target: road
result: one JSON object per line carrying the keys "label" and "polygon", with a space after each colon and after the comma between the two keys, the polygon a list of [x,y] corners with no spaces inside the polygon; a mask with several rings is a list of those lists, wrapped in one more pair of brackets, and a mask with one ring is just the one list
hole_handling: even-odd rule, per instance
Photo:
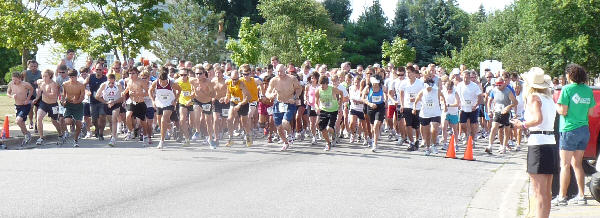
{"label": "road", "polygon": [[[305,143],[297,143],[288,151],[280,153],[278,144],[268,144],[258,139],[253,147],[247,148],[240,141],[232,148],[222,147],[212,150],[195,142],[188,148],[169,140],[166,149],[143,148],[139,142],[120,142],[114,149],[95,139],[81,141],[81,148],[73,148],[67,145],[59,148],[52,144],[32,149],[0,151],[0,201],[0,217],[364,217],[464,217],[468,207],[476,193],[513,154],[488,156],[482,154],[480,143],[476,144],[476,162],[443,158],[443,153],[433,156],[425,156],[423,152],[408,152],[390,142],[383,142],[376,154],[358,145],[342,144],[328,152],[323,151],[321,146],[310,146]],[[462,151],[457,155],[462,157]]]}

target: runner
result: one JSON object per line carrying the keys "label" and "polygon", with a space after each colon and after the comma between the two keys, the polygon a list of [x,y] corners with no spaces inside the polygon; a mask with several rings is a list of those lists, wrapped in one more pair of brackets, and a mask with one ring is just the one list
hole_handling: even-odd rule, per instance
{"label": "runner", "polygon": [[[28,69],[25,74],[25,79],[24,81],[30,84],[33,88],[33,93],[31,97],[32,102],[37,97],[36,95],[36,91],[38,87],[38,80],[42,80],[42,72],[38,70],[38,63],[34,60],[29,60],[28,63]],[[35,132],[37,133],[37,112],[39,104],[39,102],[37,102],[31,106],[35,108],[32,109],[34,110],[30,110],[29,115],[29,129],[34,129],[35,127]],[[36,118],[34,120],[34,114],[36,114]],[[33,122],[36,122],[34,126]]]}
{"label": "runner", "polygon": [[274,125],[273,116],[273,102],[267,98],[265,96],[268,86],[273,76],[268,75],[263,79],[263,83],[259,87],[259,101],[258,105],[259,121],[259,127],[264,129],[264,135],[268,137],[267,142],[272,144],[272,133],[276,130]]}
{"label": "runner", "polygon": [[372,152],[376,152],[378,141],[381,133],[380,129],[382,124],[384,120],[386,110],[385,103],[385,91],[382,85],[382,77],[379,75],[372,75],[369,80],[368,86],[363,89],[363,101],[367,107],[367,112],[369,116],[369,121],[372,126],[373,140],[369,142]]}
{"label": "runner", "polygon": [[[243,77],[239,80],[244,83],[249,92],[250,96],[249,104],[248,121],[249,130],[253,130],[256,125],[255,116],[257,119],[257,115],[258,97],[259,97],[258,92],[258,87],[261,83],[261,81],[254,78],[250,71],[251,71],[249,65],[245,64],[241,66]],[[248,135],[253,135],[252,131],[245,133]]]}
{"label": "runner", "polygon": [[194,111],[196,119],[194,122],[198,124],[196,129],[206,129],[206,141],[212,149],[216,149],[216,144],[217,139],[214,130],[213,119],[212,115],[213,111],[212,100],[214,96],[214,90],[212,85],[208,77],[208,72],[202,67],[198,67],[196,70],[196,78],[198,79],[193,80],[191,84],[193,89],[194,103]]}
{"label": "runner", "polygon": [[[91,113],[90,108],[90,97],[91,93],[89,88],[89,84],[88,84],[86,85],[85,86],[85,93],[86,91],[85,97],[82,103],[83,103],[84,111],[83,119],[84,121],[82,125],[82,131],[80,134],[80,138],[89,138],[91,137],[91,133],[90,128],[92,125]],[[85,84],[85,82],[89,76],[89,68],[84,68],[80,69],[78,80],[80,83]]]}
{"label": "runner", "polygon": [[[100,140],[104,140],[103,135],[106,120],[105,116],[106,114],[104,105],[100,102],[94,97],[90,97],[90,110],[93,123],[95,127],[95,137]],[[90,96],[95,96],[101,84],[107,81],[107,76],[103,75],[103,71],[102,63],[98,62],[95,66],[96,66],[94,75],[90,75],[85,82],[84,85],[89,85],[90,89]]]}
{"label": "runner", "polygon": [[[146,106],[146,115],[145,113],[146,118],[145,121],[141,121],[141,122],[145,122],[145,124],[149,130],[149,133],[144,134],[140,134],[146,136],[149,138],[152,138],[153,129],[155,112],[155,108],[153,107],[152,100],[150,96],[151,95],[147,95],[145,96],[144,97],[144,102]],[[139,76],[140,79],[148,84],[148,88],[152,85],[152,81],[150,81],[150,72],[146,70],[144,70]],[[140,137],[141,140],[144,137]]]}
{"label": "runner", "polygon": [[148,93],[153,101],[153,106],[157,108],[158,120],[160,123],[160,141],[157,147],[158,149],[162,149],[164,145],[164,141],[170,125],[172,115],[175,110],[175,105],[181,91],[178,85],[169,79],[167,71],[163,71],[159,76],[158,80],[152,83],[152,86],[149,88]]}
{"label": "runner", "polygon": [[396,112],[396,117],[394,125],[396,129],[396,135],[398,135],[397,142],[398,146],[401,146],[407,138],[406,135],[406,127],[404,117],[402,112],[400,111],[401,107],[400,107],[402,99],[400,97],[400,84],[406,80],[406,71],[404,66],[399,66],[396,72],[396,77],[395,81],[392,86],[388,87],[389,100],[390,98],[395,106]]}
{"label": "runner", "polygon": [[[356,75],[353,80],[352,84],[349,88],[350,109],[349,116],[349,123],[350,143],[353,143],[358,140],[358,138],[363,131],[364,134],[364,129],[366,128],[365,119],[364,115],[363,110],[364,105],[362,99],[362,93],[360,83],[362,79],[362,75]],[[360,129],[361,131],[357,131]]]}
{"label": "runner", "polygon": [[[66,125],[71,126],[74,122],[75,126],[75,131],[73,139],[74,141],[73,147],[79,147],[78,139],[81,130],[83,115],[83,101],[85,97],[85,86],[77,80],[78,73],[75,69],[70,69],[68,75],[70,79],[63,83],[62,96],[62,100],[61,104],[65,106],[65,111],[64,116]],[[66,128],[65,131],[69,131]],[[64,134],[66,138],[67,134]]]}
{"label": "runner", "polygon": [[437,145],[437,134],[441,120],[441,109],[440,104],[446,104],[443,94],[435,83],[432,78],[427,78],[424,83],[424,89],[419,92],[416,97],[415,103],[419,103],[422,99],[423,102],[419,111],[415,106],[412,111],[415,116],[418,110],[419,112],[421,133],[426,147],[425,154],[427,156],[431,154],[438,154]]}
{"label": "runner", "polygon": [[[141,121],[145,121],[147,107],[144,101],[144,96],[148,95],[148,83],[142,80],[138,77],[139,71],[134,67],[129,70],[130,79],[127,82],[127,86],[121,95],[125,96],[129,96],[130,103],[127,104],[127,111],[126,115],[127,127],[129,130],[127,137],[127,140],[130,140],[134,131],[135,123],[136,118]],[[145,147],[146,144],[152,144],[150,136],[151,132],[150,128],[147,126],[145,122],[141,122],[141,126],[144,132],[143,142]]]}
{"label": "runner", "polygon": [[[411,112],[411,108],[421,109],[421,102],[415,102],[415,99],[418,93],[424,88],[424,84],[422,80],[417,79],[418,71],[410,66],[406,68],[408,75],[408,79],[397,85],[396,89],[400,91],[400,97],[401,101],[400,110],[403,114],[405,120],[406,126],[406,134],[409,141],[408,151],[414,151],[418,150],[419,144],[419,120],[418,116],[419,112],[417,109],[416,113]],[[417,136],[413,138],[413,134]],[[405,107],[408,110],[404,110]]]}
{"label": "runner", "polygon": [[509,133],[510,129],[510,116],[511,109],[515,108],[518,103],[513,93],[507,88],[508,82],[502,77],[496,79],[495,86],[490,92],[490,95],[487,104],[487,108],[489,108],[489,116],[494,118],[493,119],[488,145],[485,150],[486,153],[491,154],[492,152],[492,146],[495,140],[496,135],[499,130],[504,132],[504,137],[498,137],[500,141],[500,145],[499,153],[503,154],[506,153],[509,138],[511,134]]}
{"label": "runner", "polygon": [[[454,141],[454,146],[457,145],[459,133],[458,128],[459,118],[458,113],[458,109],[460,106],[460,98],[454,87],[454,82],[450,80],[447,80],[444,86],[445,88],[443,92],[444,98],[446,102],[444,109],[445,120],[442,127],[443,141],[444,143],[442,148],[445,150],[448,148],[448,143],[447,139],[448,135],[448,127],[452,128],[452,134],[455,136]],[[457,147],[455,146],[455,151]]]}
{"label": "runner", "polygon": [[237,70],[233,70],[231,76],[230,80],[226,81],[227,87],[226,102],[230,103],[228,118],[227,120],[228,124],[229,137],[227,145],[228,147],[233,145],[232,136],[233,138],[233,131],[235,127],[234,123],[234,119],[239,116],[241,124],[240,124],[245,131],[245,142],[248,148],[252,145],[252,138],[250,124],[248,118],[249,107],[249,103],[251,100],[251,94],[248,89],[246,84],[240,81],[239,74]]}
{"label": "runner", "polygon": [[[42,145],[44,141],[43,122],[43,118],[47,115],[51,118],[52,122],[59,134],[59,138],[63,137],[63,132],[58,122],[58,105],[59,87],[57,83],[52,80],[53,72],[50,70],[46,70],[43,74],[42,79],[38,84],[37,97],[34,101],[34,104],[39,102],[39,108],[37,114],[37,119],[38,131],[40,138],[36,141],[36,145]],[[63,140],[58,140],[57,145],[63,144]]]}
{"label": "runner", "polygon": [[342,94],[340,90],[329,85],[329,78],[325,76],[321,76],[319,79],[319,84],[321,85],[315,94],[315,97],[317,112],[319,115],[319,128],[326,142],[325,151],[329,151],[333,145],[335,147],[335,130],[334,132],[335,125],[339,111],[339,106],[341,103],[342,98]]}
{"label": "runner", "polygon": [[[222,139],[223,129],[226,125],[225,120],[229,114],[229,107],[226,103],[227,88],[226,81],[224,78],[224,68],[218,67],[216,70],[216,77],[211,81],[215,93],[213,105],[214,105],[213,118],[215,135],[217,136],[217,139]],[[217,143],[218,146],[218,140]]]}
{"label": "runner", "polygon": [[[20,129],[24,137],[24,139],[20,146],[22,146],[28,143],[31,139],[31,133],[27,130],[25,122],[27,121],[27,117],[30,112],[32,106],[31,103],[31,96],[33,95],[34,91],[33,87],[27,82],[22,81],[23,75],[19,72],[12,72],[12,81],[8,84],[7,93],[9,97],[14,99],[15,108],[16,114],[16,122]],[[5,149],[4,144],[2,148]]]}
{"label": "runner", "polygon": [[[285,151],[293,141],[293,137],[291,123],[296,113],[296,103],[302,88],[296,78],[285,73],[285,66],[281,64],[277,66],[278,75],[271,80],[266,94],[267,98],[274,100],[274,121],[281,139],[284,143],[281,150]],[[285,135],[289,134],[291,140]]]}
{"label": "runner", "polygon": [[458,84],[456,88],[457,93],[460,99],[460,112],[459,116],[460,122],[460,128],[463,133],[465,133],[465,137],[464,144],[466,145],[470,135],[475,139],[475,137],[478,128],[477,123],[478,122],[477,103],[479,98],[482,94],[482,92],[478,85],[472,82],[471,78],[471,74],[469,71],[465,71],[462,73],[463,81]]}
{"label": "runner", "polygon": [[110,147],[115,146],[116,140],[118,136],[117,131],[117,125],[118,119],[122,106],[123,98],[120,94],[123,92],[123,88],[116,82],[116,74],[108,74],[108,81],[101,84],[94,98],[96,99],[104,105],[105,114],[111,116],[111,127],[110,125],[111,133],[111,138],[108,144]]}
{"label": "runner", "polygon": [[180,129],[183,134],[184,143],[183,146],[190,146],[190,135],[191,131],[190,122],[190,116],[193,111],[192,92],[193,92],[189,78],[189,74],[193,73],[192,69],[188,68],[184,68],[179,72],[180,78],[175,81],[181,89],[181,94],[179,95],[178,102],[179,113],[180,123]]}
{"label": "runner", "polygon": [[317,140],[316,138],[317,134],[317,116],[318,116],[317,112],[315,95],[319,87],[318,83],[320,75],[316,72],[313,72],[311,76],[307,80],[309,84],[305,86],[305,92],[307,96],[305,97],[308,114],[309,116],[310,128],[312,139],[311,144],[316,146]]}

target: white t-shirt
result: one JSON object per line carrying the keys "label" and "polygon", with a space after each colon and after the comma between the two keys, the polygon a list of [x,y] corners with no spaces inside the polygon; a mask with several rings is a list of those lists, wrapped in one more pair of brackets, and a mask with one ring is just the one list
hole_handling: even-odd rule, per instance
{"label": "white t-shirt", "polygon": [[[443,94],[447,104],[451,105],[456,104],[456,90],[452,90],[451,94],[450,92],[449,94],[447,90],[442,91]],[[458,114],[458,107],[448,107],[447,114],[456,115]]]}
{"label": "white t-shirt", "polygon": [[352,100],[361,100],[361,90],[358,88],[354,88],[354,86],[350,86],[349,89],[349,96],[351,104],[350,105],[350,109],[353,110],[360,111],[362,112],[364,105],[361,103],[356,103]]}
{"label": "white t-shirt", "polygon": [[400,84],[409,79],[406,78],[401,80],[400,78],[396,78],[394,82],[394,86],[392,88],[394,89],[395,93],[395,95],[396,101],[400,101],[400,94],[401,88]]}
{"label": "white t-shirt", "polygon": [[472,110],[473,106],[477,105],[478,101],[478,96],[483,93],[482,92],[478,85],[472,82],[471,82],[467,85],[466,86],[464,82],[462,82],[457,85],[456,90],[456,91],[459,95],[461,103],[461,110],[465,112],[472,112]]}
{"label": "white t-shirt", "polygon": [[[410,79],[405,79],[405,80],[400,83],[401,84],[396,84],[397,88],[395,89],[399,90],[404,91],[404,95],[403,104],[404,108],[413,108],[414,104],[414,100],[419,92],[424,89],[424,84],[422,80],[416,78],[414,84],[410,84]],[[421,104],[419,101],[416,106],[416,108],[421,108]],[[413,102],[411,102],[411,99],[413,99]]]}
{"label": "white t-shirt", "polygon": [[347,90],[346,91],[346,87],[340,84],[336,87],[343,93],[343,97],[348,97],[349,94]]}
{"label": "white t-shirt", "polygon": [[[386,89],[386,90],[395,89],[395,85],[398,80],[397,79],[393,79],[389,78],[384,81],[384,82]],[[387,104],[390,105],[394,105],[393,99],[392,98],[388,98],[388,100]]]}

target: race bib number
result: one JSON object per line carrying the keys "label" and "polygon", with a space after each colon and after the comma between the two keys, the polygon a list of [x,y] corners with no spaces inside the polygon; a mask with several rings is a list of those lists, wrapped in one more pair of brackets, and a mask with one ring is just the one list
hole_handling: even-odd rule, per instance
{"label": "race bib number", "polygon": [[465,100],[466,107],[467,106],[468,106],[472,105],[472,101],[470,100]]}
{"label": "race bib number", "polygon": [[382,100],[382,96],[372,96],[372,101],[375,102],[380,102]]}
{"label": "race bib number", "polygon": [[416,97],[416,93],[409,93],[409,98],[414,99]]}
{"label": "race bib number", "polygon": [[110,97],[105,100],[108,102],[116,100],[115,99]]}
{"label": "race bib number", "polygon": [[278,106],[279,112],[282,113],[287,112],[288,110],[288,105],[284,103],[279,103]]}
{"label": "race bib number", "polygon": [[430,108],[430,109],[434,107],[434,104],[432,100],[429,100],[425,102],[425,104],[426,108]]}
{"label": "race bib number", "polygon": [[53,114],[58,114],[59,110],[58,106],[55,106],[51,108]]}
{"label": "race bib number", "polygon": [[222,109],[221,115],[224,117],[228,117],[228,115],[229,109]]}
{"label": "race bib number", "polygon": [[184,91],[182,92],[184,97],[188,97],[192,94],[188,91]]}
{"label": "race bib number", "polygon": [[236,97],[232,97],[231,100],[231,101],[238,102],[240,101],[240,98]]}
{"label": "race bib number", "polygon": [[250,105],[248,106],[255,107],[257,106],[257,102],[252,102],[248,104]]}
{"label": "race bib number", "polygon": [[209,112],[211,110],[211,106],[213,105],[210,104],[204,104],[201,106],[203,111]]}
{"label": "race bib number", "polygon": [[268,115],[273,115],[273,106],[269,107],[268,106],[267,111]]}

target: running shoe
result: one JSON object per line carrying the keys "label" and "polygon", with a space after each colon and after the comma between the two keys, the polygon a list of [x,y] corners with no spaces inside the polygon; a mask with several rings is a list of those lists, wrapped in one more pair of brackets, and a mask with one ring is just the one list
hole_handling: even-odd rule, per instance
{"label": "running shoe", "polygon": [[191,145],[190,140],[186,139],[183,145],[184,146],[190,146]]}
{"label": "running shoe", "polygon": [[402,146],[402,145],[404,141],[405,140],[401,137],[400,136],[397,140],[397,144],[398,146]]}
{"label": "running shoe", "polygon": [[73,148],[74,146],[75,148],[79,147],[79,144],[77,140],[74,140]]}
{"label": "running shoe", "polygon": [[92,138],[92,132],[90,131],[89,130],[85,136],[85,138]]}
{"label": "running shoe", "polygon": [[285,143],[283,147],[282,145],[281,151],[286,151],[288,149],[289,145],[290,144]]}
{"label": "running shoe", "polygon": [[160,141],[157,146],[156,148],[158,149],[162,149],[163,147],[163,143],[165,142],[161,141]]}
{"label": "running shoe", "polygon": [[104,141],[104,139],[103,135],[100,135],[99,138],[100,141]]}
{"label": "running shoe", "polygon": [[132,135],[130,131],[128,134],[127,132],[127,135],[125,139],[125,141],[128,141],[132,139]]}
{"label": "running shoe", "polygon": [[7,146],[3,144],[0,144],[0,149],[4,150],[7,149]]}
{"label": "running shoe", "polygon": [[350,135],[350,143],[354,143],[355,141],[354,135]]}
{"label": "running shoe", "polygon": [[252,137],[250,136],[246,136],[246,143],[247,147],[251,147],[252,145]]}
{"label": "running shoe", "polygon": [[327,143],[324,149],[324,151],[330,151],[331,147],[331,143]]}
{"label": "running shoe", "polygon": [[33,123],[31,120],[29,124],[29,129],[33,129],[34,128]]}
{"label": "running shoe", "polygon": [[517,145],[514,150],[516,152],[517,152],[521,150],[521,146],[519,145]]}
{"label": "running shoe", "polygon": [[31,139],[31,133],[27,132],[29,133],[25,134],[23,142],[21,145],[22,146],[23,146],[28,143],[29,143],[29,142]]}
{"label": "running shoe", "polygon": [[447,150],[449,145],[447,143],[443,143],[442,146],[441,150],[442,149],[443,150]]}
{"label": "running shoe", "polygon": [[573,198],[568,201],[568,204],[575,205],[587,205],[587,201],[584,196],[581,196],[577,195],[577,196]]}
{"label": "running shoe", "polygon": [[368,141],[366,138],[363,140],[363,144],[362,145],[366,147],[368,147]]}
{"label": "running shoe", "polygon": [[169,135],[171,135],[169,131],[166,131],[165,134],[165,140],[170,140],[171,136]]}
{"label": "running shoe", "polygon": [[228,141],[226,145],[226,147],[230,147],[234,144],[232,140],[231,139],[229,140]]}
{"label": "running shoe", "polygon": [[492,148],[489,146],[485,148],[485,152],[489,154],[492,154]]}
{"label": "running shoe", "polygon": [[568,199],[558,196],[554,198],[551,202],[552,206],[567,206],[569,202],[566,200]]}
{"label": "running shoe", "polygon": [[431,153],[434,154],[438,154],[439,152],[435,145],[434,145],[430,147],[431,149]]}
{"label": "running shoe", "polygon": [[216,141],[212,141],[212,140],[208,143],[210,144],[210,148],[212,149],[216,149],[217,145],[217,142]]}
{"label": "running shoe", "polygon": [[432,153],[431,152],[429,148],[427,149],[425,149],[424,152],[426,156],[428,156]]}
{"label": "running shoe", "polygon": [[311,142],[312,145],[316,145],[317,143],[317,138],[313,136]]}
{"label": "running shoe", "polygon": [[44,139],[42,138],[38,138],[37,142],[36,140],[36,145],[42,145],[44,141]]}
{"label": "running shoe", "polygon": [[198,132],[195,132],[191,138],[191,141],[196,142],[200,136]]}
{"label": "running shoe", "polygon": [[115,139],[112,137],[111,137],[108,144],[110,147],[114,147],[115,143]]}

